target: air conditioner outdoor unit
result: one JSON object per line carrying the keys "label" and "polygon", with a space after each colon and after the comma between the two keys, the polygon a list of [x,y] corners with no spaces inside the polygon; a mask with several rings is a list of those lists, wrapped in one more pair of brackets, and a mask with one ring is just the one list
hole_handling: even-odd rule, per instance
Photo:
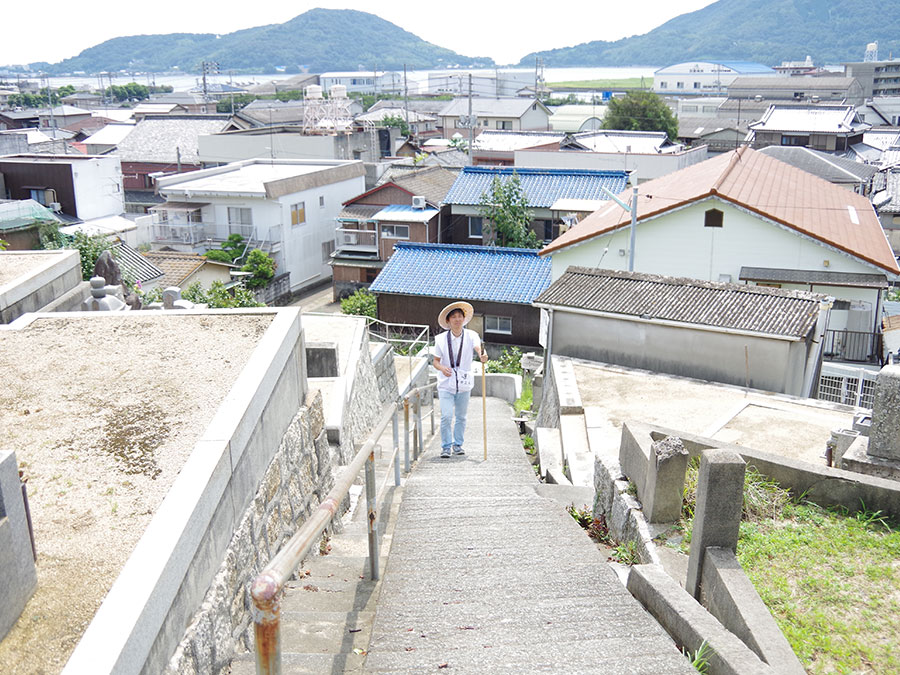
{"label": "air conditioner outdoor unit", "polygon": [[412,201],[412,207],[415,209],[425,209],[426,205],[426,201],[424,196],[413,196]]}
{"label": "air conditioner outdoor unit", "polygon": [[61,211],[61,204],[58,202],[50,202],[49,207],[53,212],[57,213]]}

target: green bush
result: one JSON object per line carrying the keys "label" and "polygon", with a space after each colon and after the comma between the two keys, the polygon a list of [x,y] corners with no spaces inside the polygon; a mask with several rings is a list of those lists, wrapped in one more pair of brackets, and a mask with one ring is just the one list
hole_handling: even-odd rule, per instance
{"label": "green bush", "polygon": [[377,305],[376,296],[367,289],[361,288],[349,296],[341,300],[341,311],[345,314],[366,316],[372,318],[376,318],[377,312]]}
{"label": "green bush", "polygon": [[486,364],[486,372],[491,373],[502,373],[521,374],[521,363],[522,353],[520,349],[516,347],[505,347],[499,359],[495,360],[489,360]]}
{"label": "green bush", "polygon": [[259,249],[252,249],[248,255],[246,264],[240,270],[247,272],[251,272],[252,276],[246,278],[244,283],[247,287],[252,289],[265,287],[274,277],[276,265],[273,259],[266,253]]}

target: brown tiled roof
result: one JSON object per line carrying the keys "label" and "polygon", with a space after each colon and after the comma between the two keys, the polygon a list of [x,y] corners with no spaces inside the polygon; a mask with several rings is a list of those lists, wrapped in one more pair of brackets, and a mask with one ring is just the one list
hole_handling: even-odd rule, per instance
{"label": "brown tiled roof", "polygon": [[[640,185],[637,208],[638,221],[661,215],[674,209],[711,197],[715,197],[777,222],[823,243],[830,245],[894,274],[900,271],[871,203],[864,197],[747,147],[740,148]],[[610,201],[611,206],[599,209],[543,249],[542,256],[628,225],[631,215]],[[624,201],[630,200],[630,188],[618,196]]]}
{"label": "brown tiled roof", "polygon": [[430,167],[412,172],[402,177],[395,178],[393,182],[398,186],[416,195],[424,196],[429,203],[439,206],[457,178],[458,172],[439,167]]}
{"label": "brown tiled roof", "polygon": [[730,283],[720,283],[631,272],[596,269],[573,266],[534,300],[534,304],[634,317],[646,320],[666,321],[757,333],[804,338],[816,324],[821,301],[827,296],[796,290],[789,290]]}
{"label": "brown tiled roof", "polygon": [[164,288],[168,286],[178,286],[194,272],[207,262],[206,258],[198,254],[167,251],[149,251],[142,254],[158,268],[163,271],[164,275],[159,281],[159,286]]}

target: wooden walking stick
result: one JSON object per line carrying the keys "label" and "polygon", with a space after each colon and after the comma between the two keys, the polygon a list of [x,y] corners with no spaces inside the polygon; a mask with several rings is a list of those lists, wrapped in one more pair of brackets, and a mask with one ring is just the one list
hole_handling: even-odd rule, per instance
{"label": "wooden walking stick", "polygon": [[487,438],[486,415],[486,388],[485,365],[482,360],[482,391],[483,413],[483,438],[484,460],[487,460]]}

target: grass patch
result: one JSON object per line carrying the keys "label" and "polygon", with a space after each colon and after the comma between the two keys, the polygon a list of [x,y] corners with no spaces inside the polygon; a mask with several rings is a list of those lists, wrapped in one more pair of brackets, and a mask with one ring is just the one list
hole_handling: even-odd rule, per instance
{"label": "grass patch", "polygon": [[[633,88],[642,86],[642,78],[640,77],[631,77],[633,78],[609,79],[603,79],[580,81],[570,81],[549,83],[547,86],[551,88],[573,88],[596,89],[613,89],[619,87],[626,87]],[[643,86],[648,88],[652,87],[653,81],[653,77],[645,77],[643,80]]]}
{"label": "grass patch", "polygon": [[527,377],[522,377],[522,394],[514,403],[514,408],[517,416],[522,414],[525,411],[529,411],[532,409],[533,397],[533,388],[531,379]]}
{"label": "grass patch", "polygon": [[636,547],[632,541],[617,542],[610,535],[604,514],[594,517],[590,508],[586,506],[580,509],[572,504],[565,509],[585,531],[592,540],[612,550],[608,559],[627,565],[639,564],[640,560]]}
{"label": "grass patch", "polygon": [[[900,626],[900,525],[875,512],[862,510],[852,515],[842,509],[827,509],[808,502],[791,499],[787,492],[748,467],[745,482],[744,509],[737,552],[740,563],[808,672],[813,673],[877,673],[900,672],[900,651],[896,647]],[[698,464],[692,461],[686,485],[682,524],[685,543],[690,539]]]}

